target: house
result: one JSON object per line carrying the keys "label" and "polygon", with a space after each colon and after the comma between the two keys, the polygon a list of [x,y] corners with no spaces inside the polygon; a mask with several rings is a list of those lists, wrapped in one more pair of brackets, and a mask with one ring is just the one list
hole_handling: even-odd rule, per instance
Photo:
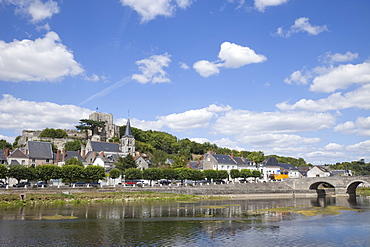
{"label": "house", "polygon": [[283,174],[288,175],[289,178],[301,178],[302,176],[303,175],[299,172],[298,168],[293,166],[293,165],[286,163],[279,163],[280,169],[280,173]]}
{"label": "house", "polygon": [[108,172],[115,167],[114,162],[115,162],[114,160],[109,158],[104,155],[104,153],[103,153],[96,155],[92,164],[92,165],[99,166],[103,167]]}
{"label": "house", "polygon": [[201,165],[203,168],[203,170],[225,170],[229,171],[232,169],[237,169],[237,164],[235,160],[229,155],[219,155],[211,153],[207,153],[206,155],[205,153],[203,160],[201,161]]}
{"label": "house", "polygon": [[269,157],[269,158],[260,163],[260,170],[263,176],[263,180],[267,181],[275,178],[276,175],[280,175],[281,169],[279,164],[276,158],[274,157]]}
{"label": "house", "polygon": [[134,156],[136,157],[133,157],[137,166],[138,169],[143,170],[147,169],[149,166],[149,165],[145,159],[143,157],[139,156]]}
{"label": "house", "polygon": [[29,166],[29,160],[27,155],[23,152],[22,152],[20,148],[17,148],[11,152],[7,158],[7,161],[8,165],[12,166],[13,165],[22,165]]}
{"label": "house", "polygon": [[352,171],[350,170],[331,170],[331,175],[334,176],[352,176]]}
{"label": "house", "polygon": [[326,167],[322,166],[314,166],[313,168],[308,171],[307,172],[307,177],[327,177],[331,176],[331,173]]}
{"label": "house", "polygon": [[9,149],[7,148],[8,149],[3,150],[5,149],[0,149],[0,164],[8,166],[6,165],[8,165],[7,158],[8,154],[9,156]]}
{"label": "house", "polygon": [[86,160],[82,157],[79,151],[63,151],[62,155],[60,152],[58,149],[55,161],[55,164],[59,165],[57,166],[62,166],[66,163],[64,162],[72,158],[76,158],[80,161],[81,161],[84,166],[84,168],[87,164]]}
{"label": "house", "polygon": [[34,167],[40,165],[49,164],[53,164],[54,162],[54,156],[51,143],[49,142],[29,141],[28,141],[26,145],[26,155],[28,154],[29,161],[29,165]]}

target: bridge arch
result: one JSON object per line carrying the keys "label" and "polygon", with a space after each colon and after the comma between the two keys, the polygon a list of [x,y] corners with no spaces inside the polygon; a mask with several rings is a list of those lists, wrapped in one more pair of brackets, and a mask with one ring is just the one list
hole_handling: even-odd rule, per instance
{"label": "bridge arch", "polygon": [[357,180],[358,181],[353,181],[349,184],[347,185],[346,192],[351,195],[355,195],[356,194],[356,190],[358,186],[362,183],[366,184],[364,183],[367,183],[365,181]]}
{"label": "bridge arch", "polygon": [[332,184],[326,181],[322,180],[323,181],[318,181],[311,184],[309,187],[310,190],[316,190],[317,194],[320,196],[325,196],[329,194],[335,194],[335,186]]}

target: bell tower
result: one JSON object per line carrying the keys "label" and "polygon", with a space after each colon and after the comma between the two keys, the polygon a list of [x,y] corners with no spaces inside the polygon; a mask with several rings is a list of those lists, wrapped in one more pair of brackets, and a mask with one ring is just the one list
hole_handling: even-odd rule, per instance
{"label": "bell tower", "polygon": [[130,119],[128,119],[126,126],[125,132],[121,139],[121,150],[123,153],[130,154],[133,156],[135,156],[135,139],[133,135],[132,134],[130,123]]}

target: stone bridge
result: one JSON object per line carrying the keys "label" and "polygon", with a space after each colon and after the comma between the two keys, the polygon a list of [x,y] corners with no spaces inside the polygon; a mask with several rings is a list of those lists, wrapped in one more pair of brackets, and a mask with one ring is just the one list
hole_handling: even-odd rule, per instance
{"label": "stone bridge", "polygon": [[370,176],[342,176],[340,177],[315,177],[311,178],[291,179],[286,179],[282,181],[294,190],[316,190],[319,195],[334,194],[338,195],[343,194],[348,194],[351,196],[356,195],[356,189],[360,184],[364,184],[368,186],[370,185]]}

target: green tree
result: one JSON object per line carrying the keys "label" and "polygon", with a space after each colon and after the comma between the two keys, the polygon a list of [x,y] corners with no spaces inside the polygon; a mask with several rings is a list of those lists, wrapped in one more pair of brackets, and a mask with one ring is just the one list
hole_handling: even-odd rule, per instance
{"label": "green tree", "polygon": [[122,171],[116,168],[113,169],[109,171],[109,176],[113,179],[115,179],[119,177],[122,173]]}
{"label": "green tree", "polygon": [[142,174],[141,170],[140,170],[136,168],[129,168],[124,171],[125,179],[128,180],[140,179],[142,178]]}
{"label": "green tree", "polygon": [[62,177],[64,181],[70,183],[70,184],[84,179],[84,169],[82,166],[76,165],[64,165],[62,168]]}
{"label": "green tree", "polygon": [[191,171],[191,175],[190,179],[193,180],[203,180],[205,178],[204,173],[200,170],[196,170],[192,169]]}
{"label": "green tree", "polygon": [[215,170],[204,170],[203,172],[206,179],[210,180],[214,180],[217,179],[217,171]]}
{"label": "green tree", "polygon": [[88,137],[88,130],[91,130],[93,135],[98,133],[98,129],[100,128],[104,128],[105,126],[105,122],[103,121],[97,121],[89,119],[81,119],[79,125],[75,126],[77,130],[84,131],[86,134],[86,140]]}
{"label": "green tree", "polygon": [[130,154],[128,154],[125,158],[119,157],[118,156],[118,160],[115,164],[116,168],[120,169],[121,171],[125,171],[126,169],[133,168],[137,168],[137,165],[132,155]]}
{"label": "green tree", "polygon": [[245,179],[250,178],[248,177],[252,177],[252,171],[249,169],[242,169],[240,172],[241,177]]}
{"label": "green tree", "polygon": [[253,161],[257,164],[258,164],[265,160],[264,153],[261,151],[254,151],[253,153],[252,151],[248,157],[249,160]]}
{"label": "green tree", "polygon": [[229,173],[225,170],[217,170],[217,179],[228,179],[229,177]]}
{"label": "green tree", "polygon": [[8,170],[6,166],[2,164],[0,164],[0,179],[6,179],[6,178],[8,175]]}
{"label": "green tree", "polygon": [[12,144],[8,143],[5,139],[1,139],[0,142],[0,149],[7,149],[7,148],[11,149],[12,148]]}
{"label": "green tree", "polygon": [[17,184],[18,183],[23,179],[29,179],[30,177],[30,173],[29,168],[23,165],[13,165],[9,167],[8,175],[9,177],[14,178],[17,180]]}
{"label": "green tree", "polygon": [[166,168],[164,169],[159,169],[161,172],[161,178],[169,180],[171,180],[176,178],[176,173],[174,169]]}
{"label": "green tree", "polygon": [[72,141],[66,142],[65,146],[65,150],[68,151],[76,151],[81,150],[81,142],[79,140],[76,140]]}
{"label": "green tree", "polygon": [[181,155],[176,155],[174,160],[174,164],[172,164],[171,168],[175,169],[177,168],[181,168],[185,167],[188,162],[188,161],[185,156]]}
{"label": "green tree", "polygon": [[143,174],[143,179],[150,180],[150,185],[152,185],[152,181],[154,180],[158,180],[161,179],[162,173],[160,169],[156,168],[147,168],[149,169],[145,169],[142,173],[143,173],[142,176]]}
{"label": "green tree", "polygon": [[173,170],[176,172],[176,178],[182,181],[181,182],[183,182],[183,180],[187,179],[191,179],[192,177],[192,170],[188,168],[182,167],[184,168],[177,168]]}
{"label": "green tree", "polygon": [[19,147],[18,144],[19,139],[23,136],[18,136],[14,139],[16,140],[13,142],[13,148],[15,148]]}
{"label": "green tree", "polygon": [[56,129],[50,128],[52,129],[46,128],[40,133],[39,137],[54,138],[64,138],[68,137],[68,135],[64,130],[60,129]]}
{"label": "green tree", "polygon": [[84,173],[85,181],[88,182],[98,182],[98,181],[103,179],[106,177],[105,172],[105,168],[104,168],[100,166],[89,165],[84,169]]}
{"label": "green tree", "polygon": [[69,159],[65,161],[65,162],[64,166],[75,165],[83,167],[83,165],[82,161],[80,161],[77,157],[73,157]]}
{"label": "green tree", "polygon": [[240,172],[238,169],[234,169],[230,170],[230,176],[233,180],[234,179],[241,177]]}
{"label": "green tree", "polygon": [[154,150],[153,153],[152,162],[158,166],[164,165],[167,158],[167,154],[164,151],[160,150]]}
{"label": "green tree", "polygon": [[[37,179],[43,181],[47,182],[49,180],[56,177],[56,170],[58,170],[58,166],[54,165],[50,165],[46,164],[46,165],[35,166],[35,174]],[[59,176],[56,178],[60,178],[60,173]]]}
{"label": "green tree", "polygon": [[262,174],[261,173],[259,170],[253,170],[251,176],[254,177],[255,182],[256,180],[256,179],[261,177]]}

